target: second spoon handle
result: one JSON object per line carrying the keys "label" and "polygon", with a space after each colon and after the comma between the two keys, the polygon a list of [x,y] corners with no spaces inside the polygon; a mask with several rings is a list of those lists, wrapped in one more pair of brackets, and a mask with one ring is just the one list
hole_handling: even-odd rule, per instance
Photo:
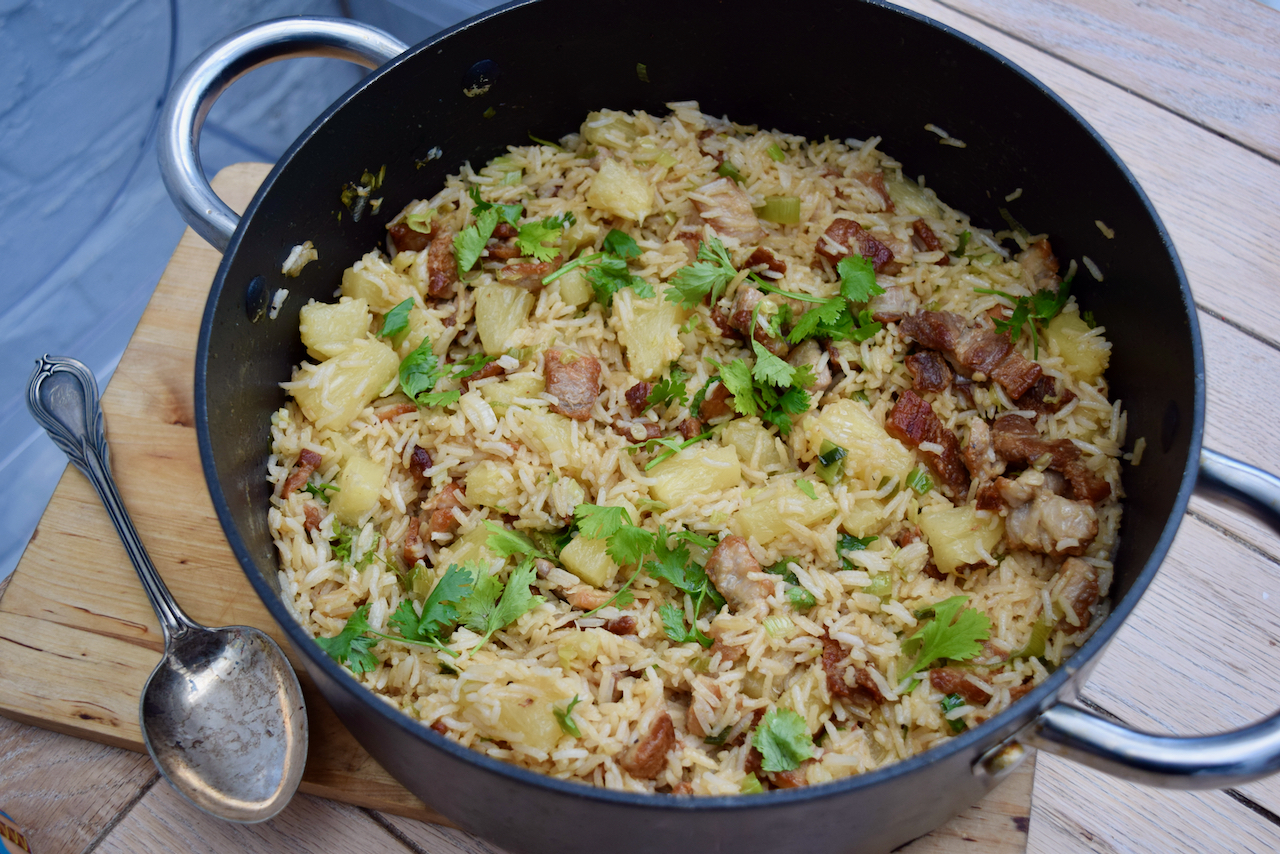
{"label": "second spoon handle", "polygon": [[102,408],[95,378],[85,364],[73,359],[46,355],[39,360],[28,384],[27,405],[32,415],[69,459],[89,480],[100,498],[131,561],[160,623],[167,649],[171,638],[179,636],[195,625],[174,600],[154,566],[127,512],[110,471]]}

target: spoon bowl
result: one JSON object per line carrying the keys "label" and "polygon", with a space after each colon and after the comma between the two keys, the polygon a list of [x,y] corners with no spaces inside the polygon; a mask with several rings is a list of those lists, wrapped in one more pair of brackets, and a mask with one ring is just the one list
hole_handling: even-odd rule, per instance
{"label": "spoon bowl", "polygon": [[96,382],[86,366],[72,359],[45,356],[39,361],[28,385],[28,409],[72,463],[90,479],[122,541],[160,623],[165,642],[165,654],[146,682],[140,702],[140,720],[144,743],[162,775],[194,806],[214,816],[241,824],[268,820],[284,808],[298,787],[304,767],[308,740],[307,716],[297,677],[279,646],[261,630],[245,626],[207,628],[191,620],[174,601],[151,561],[127,513],[110,472],[103,419]]}

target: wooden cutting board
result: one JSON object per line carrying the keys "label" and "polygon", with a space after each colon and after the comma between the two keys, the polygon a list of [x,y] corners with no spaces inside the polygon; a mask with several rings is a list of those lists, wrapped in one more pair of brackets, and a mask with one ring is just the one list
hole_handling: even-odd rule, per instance
{"label": "wooden cutting board", "polygon": [[[68,466],[0,604],[0,714],[28,724],[144,752],[138,721],[139,699],[145,680],[158,661],[163,645],[157,622],[98,498],[81,473]],[[221,256],[189,229],[179,244],[102,399],[112,464],[121,494],[158,569],[177,600],[195,620],[210,626],[241,624],[262,627],[288,649],[283,636],[241,572],[220,529],[203,479],[196,440],[193,392],[194,361],[200,318]],[[311,721],[310,749],[301,791],[430,822],[450,823],[394,781],[354,740],[297,666]],[[912,852],[1025,852],[1033,772],[1030,761],[985,800],[905,850]],[[222,199],[242,211],[270,167],[262,164],[238,164],[223,170],[212,182]]]}

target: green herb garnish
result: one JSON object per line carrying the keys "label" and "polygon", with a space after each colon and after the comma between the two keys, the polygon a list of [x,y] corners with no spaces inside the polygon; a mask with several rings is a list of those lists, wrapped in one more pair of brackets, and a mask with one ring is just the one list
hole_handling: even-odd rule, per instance
{"label": "green herb garnish", "polygon": [[576,738],[581,738],[581,732],[578,726],[572,717],[572,712],[574,708],[580,701],[580,697],[575,694],[574,696],[563,709],[553,707],[553,713],[560,727],[563,732]]}
{"label": "green herb garnish", "polygon": [[[951,694],[944,697],[940,702],[941,707],[944,714],[966,705],[966,701],[958,694]],[[964,720],[958,718],[956,719],[946,719],[953,733],[959,733],[967,729],[967,725]]]}
{"label": "green herb garnish", "polygon": [[666,296],[667,301],[677,303],[687,310],[693,308],[709,295],[713,305],[718,301],[725,288],[738,272],[734,267],[722,242],[717,238],[713,238],[708,242],[700,242],[696,262],[681,269],[671,278]]}
{"label": "green herb garnish", "polygon": [[409,322],[409,314],[413,306],[413,299],[406,299],[394,307],[384,315],[382,327],[379,333],[380,337],[392,338],[407,330]]}
{"label": "green herb garnish", "polygon": [[752,744],[762,755],[761,768],[768,773],[790,771],[799,767],[803,761],[812,757],[814,752],[814,744],[803,717],[789,709],[775,707],[769,710],[756,728],[752,738]]}
{"label": "green herb garnish", "polygon": [[900,677],[904,680],[923,670],[939,659],[962,660],[974,657],[982,651],[981,641],[989,639],[990,621],[986,614],[976,609],[963,607],[969,597],[958,595],[936,603],[923,611],[932,611],[934,618],[922,626],[901,645],[904,655],[917,655],[914,664]]}

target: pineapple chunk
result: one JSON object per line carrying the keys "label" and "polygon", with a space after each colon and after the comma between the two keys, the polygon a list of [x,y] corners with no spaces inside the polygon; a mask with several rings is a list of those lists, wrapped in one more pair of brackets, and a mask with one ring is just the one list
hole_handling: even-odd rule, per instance
{"label": "pineapple chunk", "polygon": [[865,537],[877,533],[884,527],[888,520],[883,517],[884,509],[882,503],[873,498],[864,498],[853,501],[848,510],[843,513],[841,520],[841,524],[845,531],[857,537]]}
{"label": "pineapple chunk", "polygon": [[813,483],[816,499],[811,499],[790,480],[778,480],[767,487],[744,509],[735,514],[729,524],[733,532],[746,538],[754,537],[761,545],[766,545],[790,532],[786,520],[790,520],[806,526],[825,520],[838,511],[838,507],[824,483]]}
{"label": "pineapple chunk", "polygon": [[897,172],[885,172],[884,177],[885,187],[895,207],[904,210],[913,216],[939,218],[942,212],[936,199],[913,180]]}
{"label": "pineapple chunk", "polygon": [[749,463],[753,460],[758,464],[758,468],[776,471],[783,465],[783,457],[778,448],[779,442],[770,432],[761,425],[745,419],[735,419],[726,426],[719,437],[723,445],[735,447],[740,460]]}
{"label": "pineapple chunk", "polygon": [[575,268],[554,281],[547,287],[551,292],[557,293],[565,304],[577,307],[585,305],[594,298],[594,291],[580,268]]}
{"label": "pineapple chunk", "polygon": [[535,445],[549,455],[554,466],[565,469],[575,474],[580,472],[582,467],[574,441],[573,422],[564,416],[539,409],[530,409],[522,411],[522,429],[525,435],[532,439]]}
{"label": "pineapple chunk", "polygon": [[1110,345],[1100,334],[1089,334],[1093,331],[1078,314],[1062,313],[1050,321],[1045,332],[1047,340],[1055,346],[1073,377],[1084,383],[1093,383],[1105,371],[1109,363]]}
{"label": "pineapple chunk", "polygon": [[685,312],[676,304],[665,300],[663,292],[650,299],[640,299],[628,288],[615,294],[611,324],[618,332],[618,339],[625,349],[631,374],[640,380],[651,380],[661,375],[669,364],[684,352],[678,335],[680,326],[686,318]]}
{"label": "pineapple chunk", "polygon": [[319,303],[311,301],[300,309],[300,335],[309,355],[318,361],[322,361],[339,353],[354,340],[364,338],[371,324],[371,316],[366,299],[359,298],[344,301],[334,304]]}
{"label": "pineapple chunk", "polygon": [[439,357],[443,357],[451,340],[445,337],[445,326],[439,318],[415,306],[409,313],[409,328],[398,348],[403,357],[416,350],[424,339],[429,339],[432,343],[432,350]]}
{"label": "pineapple chunk", "polygon": [[531,674],[504,685],[490,685],[482,694],[471,689],[470,685],[464,686],[460,698],[460,717],[474,725],[485,737],[515,745],[522,745],[548,752],[554,749],[564,735],[554,715],[554,703],[574,696],[573,688],[552,677]]}
{"label": "pineapple chunk", "polygon": [[612,111],[606,112],[589,112],[582,126],[582,135],[589,144],[609,148],[630,148],[637,136],[632,118],[626,114]]}
{"label": "pineapple chunk", "polygon": [[649,487],[651,496],[671,508],[678,507],[696,496],[707,495],[737,486],[741,483],[741,467],[736,450],[732,447],[695,447],[680,452],[656,466],[648,473],[656,482]]}
{"label": "pineapple chunk", "polygon": [[357,339],[341,352],[316,366],[305,366],[294,378],[300,385],[290,389],[301,410],[320,430],[344,428],[397,377],[400,361],[393,350],[383,343],[369,339]]}
{"label": "pineapple chunk", "polygon": [[984,553],[989,555],[1004,537],[1004,523],[1001,517],[993,515],[986,519],[979,518],[973,507],[967,505],[950,509],[928,511],[920,515],[918,525],[928,540],[937,568],[944,572],[952,572],[963,566],[985,563]]}
{"label": "pineapple chunk", "polygon": [[481,526],[471,530],[454,541],[447,547],[440,550],[436,562],[437,566],[462,565],[477,562],[486,564],[494,559],[495,555],[489,549],[487,544],[491,535],[487,527]]}
{"label": "pineapple chunk", "polygon": [[607,212],[619,217],[639,222],[643,221],[653,209],[653,189],[642,174],[614,160],[605,160],[587,193],[586,201],[590,207]]}
{"label": "pineapple chunk", "polygon": [[514,495],[519,490],[510,468],[497,465],[492,461],[487,460],[479,463],[466,474],[465,481],[465,490],[467,498],[471,503],[490,507],[500,507],[504,500]]}
{"label": "pineapple chunk", "polygon": [[343,273],[341,288],[342,294],[356,299],[363,298],[372,310],[384,314],[417,292],[408,276],[399,273],[376,251],[372,251]]}
{"label": "pineapple chunk", "polygon": [[535,304],[535,298],[530,292],[518,286],[499,284],[486,284],[476,290],[475,316],[477,329],[487,355],[496,356],[503,354],[512,347],[511,339],[514,332],[526,324],[529,313]]}
{"label": "pineapple chunk", "polygon": [[517,399],[536,399],[545,389],[545,382],[543,378],[531,373],[524,373],[508,377],[500,382],[490,383],[479,387],[482,395],[498,415],[502,415],[510,405],[514,405]]}
{"label": "pineapple chunk", "polygon": [[614,581],[619,568],[615,561],[606,553],[606,541],[602,539],[590,539],[580,536],[574,539],[561,551],[560,559],[565,568],[586,583],[598,588],[604,588]]}
{"label": "pineapple chunk", "polygon": [[339,490],[331,496],[329,507],[339,522],[345,525],[355,526],[375,508],[386,479],[386,473],[383,466],[372,461],[361,453],[348,455],[343,462],[336,481]]}
{"label": "pineapple chunk", "polygon": [[823,408],[816,421],[822,438],[842,447],[848,452],[845,462],[845,474],[857,478],[870,489],[877,489],[883,477],[897,477],[900,484],[913,466],[912,454],[902,443],[888,435],[880,424],[873,419],[865,405],[850,399],[841,399]]}
{"label": "pineapple chunk", "polygon": [[600,225],[580,218],[562,232],[561,245],[565,258],[571,258],[580,248],[593,246],[600,235],[601,229]]}

